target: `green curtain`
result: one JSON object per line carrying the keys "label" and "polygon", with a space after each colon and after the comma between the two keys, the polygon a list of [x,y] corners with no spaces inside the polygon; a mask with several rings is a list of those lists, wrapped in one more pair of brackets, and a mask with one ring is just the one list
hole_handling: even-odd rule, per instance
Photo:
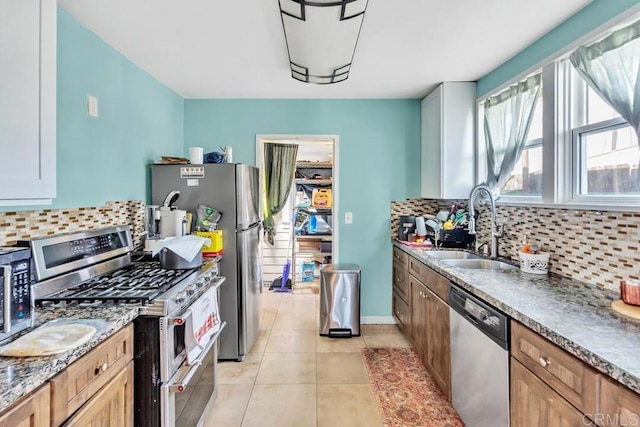
{"label": "green curtain", "polygon": [[297,154],[298,148],[298,144],[264,143],[264,194],[266,199],[263,225],[265,230],[267,239],[270,244],[274,244],[275,228],[275,222],[273,217],[283,209],[289,196],[293,181],[295,172]]}

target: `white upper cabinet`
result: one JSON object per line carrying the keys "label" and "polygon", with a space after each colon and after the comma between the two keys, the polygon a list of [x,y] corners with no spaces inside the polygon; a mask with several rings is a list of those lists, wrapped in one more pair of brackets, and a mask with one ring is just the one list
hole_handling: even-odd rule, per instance
{"label": "white upper cabinet", "polygon": [[56,13],[56,0],[0,0],[0,205],[47,203],[56,195]]}
{"label": "white upper cabinet", "polygon": [[421,197],[428,198],[464,199],[468,197],[474,184],[475,174],[475,114],[476,86],[475,82],[444,82],[422,100],[421,107]]}

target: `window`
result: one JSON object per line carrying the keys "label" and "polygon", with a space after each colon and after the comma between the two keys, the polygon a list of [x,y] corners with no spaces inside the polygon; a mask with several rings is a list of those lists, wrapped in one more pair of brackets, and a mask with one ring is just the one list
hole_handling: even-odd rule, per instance
{"label": "window", "polygon": [[[540,70],[540,64],[478,100],[478,124],[485,121],[484,103],[533,73],[541,75],[541,93],[536,105],[524,149],[506,181],[501,186],[501,199],[508,203],[535,203],[575,205],[586,208],[606,208],[619,210],[640,207],[640,148],[636,130],[584,80],[574,67],[572,61],[616,102],[619,110],[633,104],[639,85],[635,77],[640,67],[637,52],[640,45],[640,15],[635,14],[618,21],[615,28],[594,38],[591,44],[569,49],[549,60]],[[485,149],[484,128],[478,127],[478,182],[487,179],[488,154]],[[634,107],[633,120],[637,114]]]}
{"label": "window", "polygon": [[525,148],[510,175],[501,187],[501,195],[506,197],[519,196],[541,196],[542,192],[542,164],[543,142],[542,134],[543,128],[542,116],[543,106],[542,96],[537,101]]}
{"label": "window", "polygon": [[567,61],[566,66],[571,67],[570,77],[572,89],[571,93],[570,112],[572,123],[572,145],[571,154],[572,164],[570,180],[572,189],[571,198],[576,201],[587,200],[636,197],[640,196],[640,186],[638,180],[638,166],[640,162],[640,150],[637,137],[633,128],[587,84]]}

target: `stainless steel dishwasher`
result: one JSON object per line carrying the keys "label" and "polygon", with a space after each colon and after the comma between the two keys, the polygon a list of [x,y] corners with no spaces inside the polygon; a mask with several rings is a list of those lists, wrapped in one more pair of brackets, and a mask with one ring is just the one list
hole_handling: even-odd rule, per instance
{"label": "stainless steel dishwasher", "polygon": [[466,425],[470,427],[509,427],[509,317],[459,287],[451,284],[449,297],[450,313],[452,404]]}

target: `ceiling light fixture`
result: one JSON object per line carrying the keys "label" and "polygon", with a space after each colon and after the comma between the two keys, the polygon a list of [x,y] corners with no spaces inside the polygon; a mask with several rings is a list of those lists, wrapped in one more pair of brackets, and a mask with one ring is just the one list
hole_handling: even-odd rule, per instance
{"label": "ceiling light fixture", "polygon": [[313,1],[301,0],[279,0],[280,9],[288,52],[291,70],[293,78],[306,83],[329,84],[340,82],[348,78],[349,73],[368,0],[317,0]]}

